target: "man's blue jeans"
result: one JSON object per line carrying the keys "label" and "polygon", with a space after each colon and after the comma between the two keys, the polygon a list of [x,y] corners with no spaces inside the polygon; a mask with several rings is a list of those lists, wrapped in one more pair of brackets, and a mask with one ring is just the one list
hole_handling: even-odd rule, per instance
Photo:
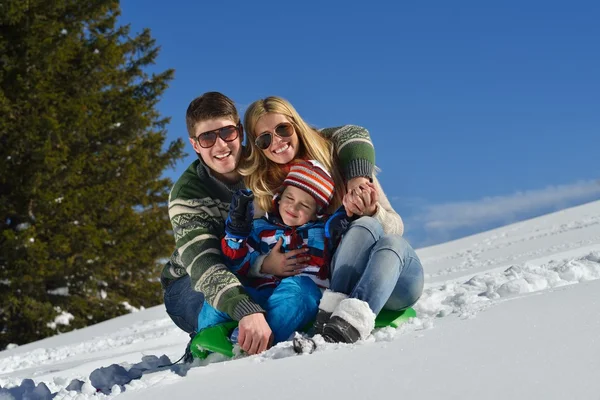
{"label": "man's blue jeans", "polygon": [[[274,344],[288,340],[294,332],[300,330],[315,318],[322,293],[316,284],[308,276],[293,276],[281,280],[277,287],[268,287],[260,289],[245,287],[245,289],[252,298],[256,302],[266,311],[266,320],[274,335]],[[225,322],[232,320],[229,315],[217,310],[205,302],[200,312],[197,316],[198,331]]]}
{"label": "man's blue jeans", "polygon": [[399,235],[384,234],[382,225],[375,219],[371,217],[362,217],[352,222],[343,237],[332,260],[332,269],[331,290],[347,294],[352,298],[357,298],[368,303],[373,312],[377,314],[384,308],[391,310],[402,310],[414,304],[422,294],[424,282],[424,275],[421,263],[415,252],[405,239]]}
{"label": "man's blue jeans", "polygon": [[200,292],[194,290],[191,285],[190,277],[186,275],[170,283],[164,292],[164,302],[167,313],[173,321],[178,327],[192,336],[197,333],[198,314],[199,314],[204,302],[204,295]]}

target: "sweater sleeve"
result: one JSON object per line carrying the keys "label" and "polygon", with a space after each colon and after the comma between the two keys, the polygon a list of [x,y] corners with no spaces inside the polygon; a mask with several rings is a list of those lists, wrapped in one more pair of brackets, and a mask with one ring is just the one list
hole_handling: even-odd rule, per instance
{"label": "sweater sleeve", "polygon": [[194,289],[203,293],[207,302],[217,309],[228,314],[235,320],[239,320],[247,315],[265,311],[250,298],[237,278],[227,267],[224,263],[220,240],[223,234],[223,218],[219,207],[221,203],[209,197],[199,197],[195,191],[184,186],[171,193],[169,204],[169,213],[176,241],[177,250],[173,262],[183,268],[190,277]]}
{"label": "sweater sleeve", "polygon": [[356,177],[365,177],[372,178],[375,162],[375,152],[368,130],[362,127],[354,125],[346,125],[341,127],[325,128],[320,131],[323,136],[331,140],[334,144],[342,169],[345,181],[348,181]]}
{"label": "sweater sleeve", "polygon": [[403,235],[404,231],[404,226],[403,221],[399,214],[394,210],[384,192],[378,180],[374,177],[373,182],[377,190],[379,199],[376,213],[373,217],[377,219],[381,223],[386,234],[392,234]]}

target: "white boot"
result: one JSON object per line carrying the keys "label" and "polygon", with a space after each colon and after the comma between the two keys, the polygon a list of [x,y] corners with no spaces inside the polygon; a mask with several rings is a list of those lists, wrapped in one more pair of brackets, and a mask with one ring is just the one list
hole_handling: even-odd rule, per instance
{"label": "white boot", "polygon": [[315,334],[323,334],[324,325],[329,321],[334,310],[337,308],[341,301],[348,298],[347,294],[332,291],[327,289],[323,294],[319,304],[319,308],[314,325]]}
{"label": "white boot", "polygon": [[348,298],[341,301],[333,312],[329,321],[324,328],[323,336],[327,342],[334,342],[353,343],[359,340],[363,340],[368,337],[374,328],[376,315],[372,311],[367,303],[361,300],[353,298]]}

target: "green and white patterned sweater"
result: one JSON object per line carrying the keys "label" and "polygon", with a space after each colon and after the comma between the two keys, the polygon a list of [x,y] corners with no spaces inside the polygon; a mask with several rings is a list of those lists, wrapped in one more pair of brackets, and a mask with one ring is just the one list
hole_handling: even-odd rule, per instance
{"label": "green and white patterned sweater", "polygon": [[[232,196],[235,191],[244,187],[242,180],[232,185],[225,184],[212,176],[209,169],[199,160],[195,160],[172,187],[169,200],[169,213],[176,242],[176,249],[170,260],[163,269],[161,280],[164,288],[174,280],[186,275],[190,276],[193,288],[203,293],[207,302],[217,309],[228,314],[235,320],[239,320],[248,314],[265,311],[251,299],[235,276],[224,264],[221,251],[220,241],[224,234],[224,226]],[[347,125],[342,127],[321,129],[321,134],[331,140],[335,145],[345,180],[360,176],[372,177],[375,160],[374,149],[367,130],[359,126]]]}

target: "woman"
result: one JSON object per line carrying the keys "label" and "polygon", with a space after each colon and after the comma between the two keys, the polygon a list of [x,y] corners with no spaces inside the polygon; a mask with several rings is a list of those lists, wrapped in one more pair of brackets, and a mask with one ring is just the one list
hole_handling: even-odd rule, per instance
{"label": "woman", "polygon": [[[402,238],[403,230],[402,219],[393,209],[377,180],[372,175],[372,154],[365,149],[364,163],[358,162],[354,167],[364,170],[363,176],[355,176],[351,181],[345,182],[344,175],[350,175],[340,148],[336,154],[329,138],[349,133],[343,130],[362,129],[350,126],[319,131],[308,126],[290,103],[280,97],[269,97],[252,103],[245,113],[244,124],[248,137],[248,154],[238,170],[245,178],[246,186],[254,192],[256,205],[263,209],[268,209],[273,195],[282,183],[287,171],[288,163],[297,158],[318,160],[332,172],[336,189],[330,212],[343,204],[349,216],[362,216],[351,223],[333,257],[330,289],[325,292],[320,302],[316,325],[316,333],[321,333],[328,341],[351,343],[367,337],[373,329],[375,317],[382,309],[401,310],[414,304],[421,295],[423,287],[423,270],[418,257],[410,245]],[[289,276],[297,274],[304,266],[304,259],[272,251],[268,256],[258,260],[253,269],[256,274],[270,274],[278,276]],[[365,142],[349,140],[345,146],[364,146]]]}

